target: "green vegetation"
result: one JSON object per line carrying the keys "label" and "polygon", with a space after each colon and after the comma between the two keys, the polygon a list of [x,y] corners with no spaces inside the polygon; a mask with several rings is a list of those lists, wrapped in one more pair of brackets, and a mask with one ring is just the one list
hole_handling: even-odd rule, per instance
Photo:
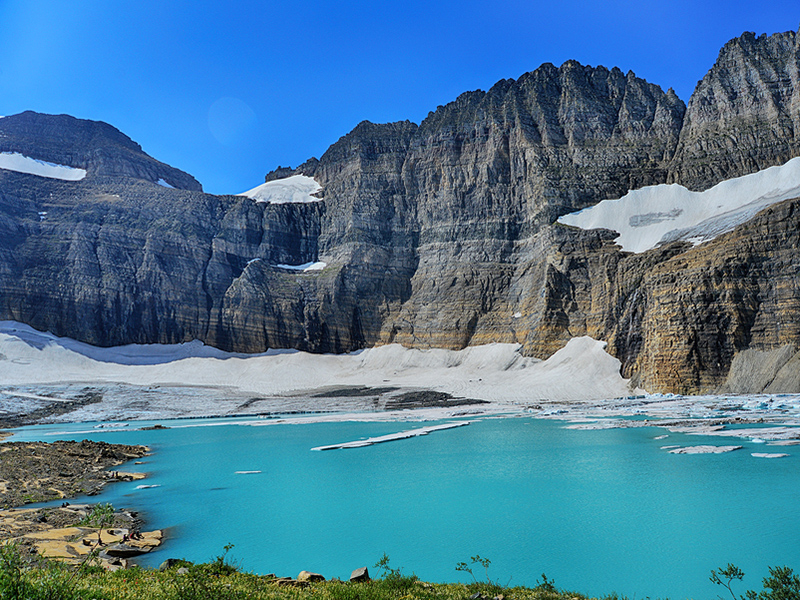
{"label": "green vegetation", "polygon": [[102,545],[102,529],[111,527],[114,521],[115,513],[115,508],[109,503],[95,505],[90,513],[83,519],[79,521],[78,526],[84,526],[98,528],[98,545]]}
{"label": "green vegetation", "polygon": [[63,564],[52,562],[41,568],[32,568],[24,561],[18,547],[12,543],[0,544],[0,600],[96,600],[104,597],[91,594],[79,587],[80,579],[90,573],[93,569],[71,569]]}
{"label": "green vegetation", "polygon": [[[335,580],[306,584],[243,572],[227,558],[233,545],[225,546],[223,554],[208,563],[196,564],[183,560],[162,571],[137,567],[110,572],[85,564],[76,569],[54,562],[43,561],[31,564],[26,561],[16,545],[0,545],[0,600],[284,600],[467,600],[470,596],[488,598],[500,596],[507,600],[586,600],[585,596],[543,588],[503,587],[481,582],[470,584],[432,584],[420,581],[416,575],[404,575],[401,569],[392,568],[385,553],[374,566],[380,575],[377,579],[360,583]],[[489,561],[479,561],[487,569]],[[484,595],[491,590],[495,596]]]}
{"label": "green vegetation", "polygon": [[794,574],[792,569],[786,566],[776,567],[769,567],[769,576],[763,579],[763,590],[759,592],[751,590],[746,591],[744,595],[737,597],[732,588],[734,580],[741,581],[746,574],[738,567],[730,563],[723,569],[711,570],[710,581],[727,589],[734,600],[800,600],[800,577]]}
{"label": "green vegetation", "polygon": [[[456,570],[472,574],[472,566],[481,566],[486,574],[486,581],[479,581],[473,576],[473,584],[432,584],[420,581],[415,575],[404,575],[401,569],[392,568],[385,553],[374,566],[380,575],[377,579],[360,583],[335,580],[308,584],[242,572],[239,567],[227,558],[233,545],[225,546],[224,552],[209,563],[197,564],[181,561],[164,570],[136,568],[111,572],[86,564],[74,569],[53,561],[28,562],[15,544],[0,544],[0,600],[466,600],[470,598],[493,600],[587,600],[584,595],[558,590],[545,575],[534,588],[501,586],[488,577],[489,560],[479,556],[471,557],[471,563],[458,563]],[[742,580],[745,573],[730,563],[726,568],[712,571],[711,581],[727,589],[734,600],[800,600],[800,578],[788,567],[769,567],[770,575],[763,580],[764,590],[760,592],[750,591],[739,597],[732,591],[733,582]],[[619,596],[613,594],[604,600],[620,600]]]}
{"label": "green vegetation", "polygon": [[[485,581],[478,581],[473,572],[472,567],[465,562],[458,562],[454,570],[469,573],[474,582],[468,586],[473,593],[478,593],[484,596],[491,597],[495,597],[504,593],[510,583],[510,579],[505,586],[501,585],[498,581],[493,581],[489,576],[489,566],[491,562],[488,558],[484,558],[479,555],[475,555],[470,558],[471,565],[479,565],[483,567],[486,579]],[[555,591],[554,587],[546,591]],[[544,581],[547,582],[546,576]]]}

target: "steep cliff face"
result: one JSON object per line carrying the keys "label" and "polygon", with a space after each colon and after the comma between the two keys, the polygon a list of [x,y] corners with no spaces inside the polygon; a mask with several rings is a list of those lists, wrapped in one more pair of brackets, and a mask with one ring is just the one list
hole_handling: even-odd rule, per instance
{"label": "steep cliff face", "polygon": [[382,341],[411,345],[459,348],[471,343],[510,341],[524,343],[543,356],[556,349],[552,344],[540,348],[530,339],[545,299],[540,296],[548,272],[538,260],[543,251],[541,236],[557,216],[625,192],[629,187],[662,182],[676,143],[685,105],[673,94],[616,69],[592,68],[570,61],[558,68],[547,64],[515,81],[501,81],[488,92],[470,92],[428,116],[412,140],[402,172],[406,194],[415,199],[419,240],[419,263],[411,282],[411,294],[398,313],[384,323]]}
{"label": "steep cliff face", "polygon": [[660,264],[643,277],[642,288],[644,292],[642,336],[645,341],[644,352],[629,359],[629,370],[639,372],[642,379],[658,389],[676,389],[689,392],[714,389],[726,378],[734,354],[745,349],[773,350],[786,345],[800,346],[800,256],[800,200],[792,200],[766,210],[750,222],[707,244],[690,250]]}
{"label": "steep cliff face", "polygon": [[[303,173],[321,184],[320,201],[303,204],[256,203],[251,198],[204,195],[195,179],[144,154],[138,145],[109,125],[29,113],[0,119],[0,150],[88,170],[85,180],[66,182],[0,170],[0,316],[100,345],[136,342],[178,342],[196,338],[225,349],[250,352],[286,346],[318,352],[341,352],[381,343],[398,342],[408,346],[456,348],[490,342],[516,342],[526,354],[546,358],[576,335],[608,340],[610,352],[622,360],[624,374],[651,391],[709,392],[727,380],[728,390],[743,385],[729,372],[732,362],[762,361],[769,385],[795,385],[786,370],[800,341],[797,201],[786,201],[724,236],[695,248],[680,242],[635,255],[621,252],[609,230],[581,231],[554,223],[559,216],[643,186],[675,181],[702,190],[722,180],[782,163],[798,154],[797,127],[800,122],[799,37],[793,32],[766,37],[747,34],[727,44],[686,107],[676,95],[615,68],[546,64],[516,80],[502,80],[487,92],[470,92],[431,113],[422,123],[360,124],[317,160],[268,174],[267,181]],[[327,263],[319,272],[285,268],[314,261]],[[155,186],[160,179],[178,189]]]}
{"label": "steep cliff face", "polygon": [[[0,243],[0,311],[3,317],[25,322],[37,328],[101,345],[226,339],[217,319],[225,292],[247,267],[247,261],[257,257],[269,264],[302,263],[315,253],[320,206],[265,206],[234,197],[218,197],[195,192],[172,190],[142,181],[112,178],[65,182],[0,171],[0,230],[3,234]],[[256,349],[245,332],[240,338],[242,347]]]}
{"label": "steep cliff face", "polygon": [[800,154],[800,36],[790,31],[769,36],[747,33],[729,42],[723,47],[715,64],[699,83],[689,102],[676,153],[670,167],[669,180],[696,190],[705,189],[723,180],[754,172],[776,164],[781,164]]}
{"label": "steep cliff face", "polygon": [[[800,260],[797,250],[800,239],[800,198],[779,203],[738,228],[696,248],[681,242],[639,254],[620,253],[603,230],[587,231],[564,230],[551,246],[555,251],[546,259],[553,272],[546,292],[552,300],[544,319],[551,334],[562,333],[561,339],[584,334],[609,341],[608,350],[623,362],[622,373],[650,390],[693,393],[714,391],[729,377],[728,393],[762,391],[777,376],[774,371],[759,388],[754,382],[729,376],[732,360],[747,349],[764,352],[800,347]],[[791,357],[791,353],[778,364],[779,368]]]}

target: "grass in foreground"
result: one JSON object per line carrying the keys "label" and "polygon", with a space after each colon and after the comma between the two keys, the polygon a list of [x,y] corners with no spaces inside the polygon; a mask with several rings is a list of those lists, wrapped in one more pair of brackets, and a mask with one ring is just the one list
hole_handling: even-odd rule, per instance
{"label": "grass in foreground", "polygon": [[[76,570],[54,562],[27,564],[16,546],[8,544],[0,546],[0,600],[307,600],[587,600],[584,595],[557,590],[552,582],[543,576],[544,581],[534,588],[503,586],[489,580],[485,582],[437,584],[423,582],[413,575],[403,575],[399,569],[390,569],[385,555],[376,565],[382,572],[378,579],[362,583],[344,582],[336,580],[319,582],[302,586],[288,585],[271,576],[261,576],[242,572],[226,559],[227,551],[210,563],[194,564],[183,561],[163,571],[139,568],[110,572],[86,564]],[[724,570],[712,571],[712,580],[729,590],[734,600],[800,600],[800,580],[788,567],[770,568],[770,577],[764,579],[764,591],[758,593],[750,591],[738,598],[730,588],[731,580],[741,580],[743,573],[731,565]],[[610,595],[604,600],[622,600],[616,595]]]}
{"label": "grass in foreground", "polygon": [[535,588],[501,586],[490,582],[435,584],[423,582],[413,575],[408,576],[388,567],[388,560],[375,566],[383,570],[381,577],[364,583],[344,582],[336,580],[313,583],[304,586],[288,585],[271,576],[262,576],[243,572],[226,560],[226,553],[209,563],[199,564],[181,562],[164,571],[138,568],[108,572],[98,567],[85,565],[75,570],[53,561],[33,565],[26,563],[18,549],[12,545],[0,546],[0,600],[278,600],[468,600],[471,596],[476,600],[586,600],[586,596],[556,591],[551,582]]}

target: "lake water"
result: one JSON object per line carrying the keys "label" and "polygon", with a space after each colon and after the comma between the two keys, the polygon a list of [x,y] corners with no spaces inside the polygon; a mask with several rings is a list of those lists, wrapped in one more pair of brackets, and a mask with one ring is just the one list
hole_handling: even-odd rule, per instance
{"label": "lake water", "polygon": [[[711,570],[733,561],[747,573],[742,589],[758,589],[769,565],[787,565],[800,570],[800,461],[800,447],[765,449],[764,444],[677,434],[656,441],[667,431],[653,427],[591,431],[567,430],[561,422],[524,418],[490,419],[420,437],[361,448],[315,452],[310,448],[401,431],[422,424],[341,422],[294,425],[243,426],[221,419],[166,422],[172,429],[160,431],[102,431],[85,424],[29,427],[18,431],[17,439],[90,439],[151,446],[154,451],[139,468],[151,474],[146,481],[110,485],[102,496],[88,499],[141,510],[153,528],[169,528],[169,542],[143,562],[153,566],[169,556],[204,562],[221,553],[225,544],[235,544],[230,556],[246,570],[292,577],[303,569],[345,579],[354,568],[373,565],[385,551],[393,565],[429,581],[467,580],[454,566],[476,554],[490,559],[489,576],[503,583],[534,585],[543,572],[561,588],[598,596],[614,592],[637,598],[716,598],[719,591],[707,580]],[[673,455],[660,448],[666,444],[744,444],[743,450],[717,455]],[[787,459],[757,459],[750,452],[789,452]],[[143,483],[161,486],[136,490]],[[266,423],[237,419],[235,423]]]}

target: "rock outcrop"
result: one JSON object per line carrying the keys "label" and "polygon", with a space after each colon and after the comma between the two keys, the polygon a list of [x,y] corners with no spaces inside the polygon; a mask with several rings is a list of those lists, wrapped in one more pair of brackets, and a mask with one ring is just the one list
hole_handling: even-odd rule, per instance
{"label": "rock outcrop", "polygon": [[792,31],[769,36],[747,33],[730,41],[723,47],[715,64],[699,83],[689,102],[676,153],[670,169],[669,182],[676,182],[695,190],[706,189],[723,180],[754,172],[786,161],[800,154],[800,36]]}
{"label": "rock outcrop", "polygon": [[15,152],[32,158],[66,166],[85,169],[89,177],[100,176],[123,176],[146,180],[155,183],[161,181],[175,188],[202,192],[202,186],[191,175],[160,162],[145,154],[139,145],[111,125],[101,122],[77,119],[68,115],[44,115],[29,111],[19,114],[0,119],[0,152]]}
{"label": "rock outcrop", "polygon": [[[295,174],[311,176],[321,185],[320,202],[301,204],[257,203],[246,197],[204,195],[195,179],[144,154],[139,146],[108,124],[29,113],[0,119],[0,150],[88,170],[85,180],[67,182],[0,170],[0,317],[100,345],[201,340],[224,349],[253,352],[281,346],[319,352],[343,352],[382,343],[451,348],[490,342],[518,342],[526,354],[546,358],[576,335],[608,340],[610,352],[622,360],[624,374],[649,391],[697,392],[742,385],[729,367],[745,352],[800,348],[798,201],[783,202],[722,237],[697,247],[679,242],[636,255],[620,252],[609,230],[580,231],[554,223],[558,217],[646,185],[677,182],[696,190],[782,162],[800,154],[800,81],[796,32],[765,36],[746,34],[728,43],[686,106],[675,94],[622,71],[567,62],[558,68],[548,63],[516,80],[502,80],[487,92],[469,92],[431,113],[422,123],[360,124],[317,158],[293,170],[282,166],[266,176],[267,181]],[[795,359],[787,357],[765,386],[797,385],[783,369]],[[324,261],[322,270],[303,271],[291,266]]]}

